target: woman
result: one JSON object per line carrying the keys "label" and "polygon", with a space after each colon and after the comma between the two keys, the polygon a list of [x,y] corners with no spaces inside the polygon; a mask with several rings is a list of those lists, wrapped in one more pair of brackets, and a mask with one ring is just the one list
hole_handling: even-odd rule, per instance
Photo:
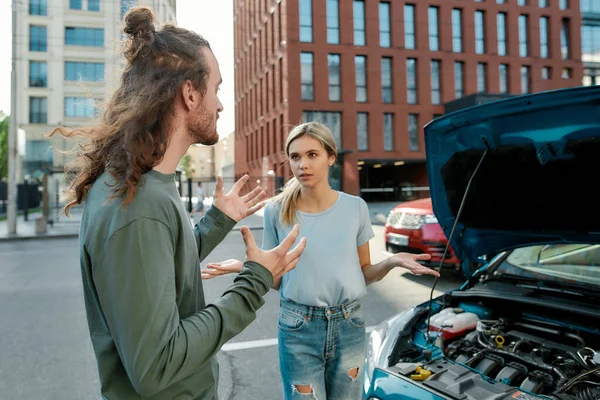
{"label": "woman", "polygon": [[[366,285],[383,279],[394,267],[403,267],[416,274],[440,275],[435,271],[423,266],[416,261],[431,259],[429,254],[414,255],[405,253],[397,254],[375,265],[370,262],[369,240],[374,236],[366,203],[360,198],[333,190],[328,183],[329,170],[336,160],[337,149],[331,130],[316,121],[297,126],[289,135],[286,145],[286,151],[294,177],[265,209],[262,248],[267,249],[275,247],[290,231],[297,222],[300,227],[300,236],[307,238],[307,245],[296,268],[274,283],[274,288],[280,290],[281,306],[278,323],[280,368],[285,399],[303,399],[312,394],[317,399],[342,400],[360,399],[361,393],[366,336],[363,312],[360,301],[366,293]],[[241,261],[229,260],[222,263],[209,264],[203,274],[204,279],[241,270]]]}

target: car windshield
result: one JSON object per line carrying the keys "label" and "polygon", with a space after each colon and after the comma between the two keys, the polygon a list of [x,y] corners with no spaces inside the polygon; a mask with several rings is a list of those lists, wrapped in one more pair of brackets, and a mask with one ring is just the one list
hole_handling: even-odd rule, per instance
{"label": "car windshield", "polygon": [[559,244],[557,245],[542,245],[519,248],[512,251],[496,270],[496,273],[550,281],[557,281],[600,289],[600,245],[580,244]]}

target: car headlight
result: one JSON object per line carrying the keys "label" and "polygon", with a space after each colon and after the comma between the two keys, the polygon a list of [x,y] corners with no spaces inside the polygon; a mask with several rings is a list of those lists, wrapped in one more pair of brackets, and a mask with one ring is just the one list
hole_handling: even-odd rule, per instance
{"label": "car headlight", "polygon": [[424,224],[434,224],[439,222],[434,214],[420,215],[422,214],[414,214],[407,212],[400,211],[396,211],[392,210],[388,215],[386,222],[387,225],[397,229],[403,229],[416,230],[421,229]]}
{"label": "car headlight", "polygon": [[424,224],[434,224],[438,223],[438,220],[436,216],[432,214],[428,214],[430,215],[426,215],[424,219]]}
{"label": "car headlight", "polygon": [[406,325],[414,316],[416,312],[417,308],[412,308],[391,318],[378,325],[371,333],[369,338],[366,355],[365,366],[365,388],[369,388],[375,368],[384,368],[388,366],[388,359],[395,345],[401,331],[405,329]]}

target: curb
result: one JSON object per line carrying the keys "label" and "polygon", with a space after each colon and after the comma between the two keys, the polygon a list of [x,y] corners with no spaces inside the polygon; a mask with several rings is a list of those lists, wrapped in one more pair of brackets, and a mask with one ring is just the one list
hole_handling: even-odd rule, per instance
{"label": "curb", "polygon": [[63,239],[70,239],[79,237],[79,233],[67,233],[65,234],[47,234],[31,235],[23,236],[19,235],[4,237],[0,237],[0,243],[7,242],[25,241],[40,240]]}

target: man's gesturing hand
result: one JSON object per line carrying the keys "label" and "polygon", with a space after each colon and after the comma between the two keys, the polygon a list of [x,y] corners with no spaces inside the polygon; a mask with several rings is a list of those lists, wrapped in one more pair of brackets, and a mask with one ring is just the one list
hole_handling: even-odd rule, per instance
{"label": "man's gesturing hand", "polygon": [[223,193],[223,181],[221,176],[218,176],[213,202],[214,206],[220,210],[235,221],[238,222],[247,217],[254,214],[265,205],[262,201],[266,196],[266,192],[259,186],[245,196],[240,196],[239,193],[249,179],[248,175],[245,175],[235,183],[230,191],[226,194]]}
{"label": "man's gesturing hand", "polygon": [[297,238],[299,233],[299,228],[296,224],[290,233],[276,248],[268,251],[262,250],[256,245],[253,235],[247,227],[242,227],[241,231],[246,247],[246,261],[251,261],[259,263],[272,273],[274,280],[276,280],[286,273],[295,268],[306,245],[306,238],[302,238],[298,244],[290,251]]}

